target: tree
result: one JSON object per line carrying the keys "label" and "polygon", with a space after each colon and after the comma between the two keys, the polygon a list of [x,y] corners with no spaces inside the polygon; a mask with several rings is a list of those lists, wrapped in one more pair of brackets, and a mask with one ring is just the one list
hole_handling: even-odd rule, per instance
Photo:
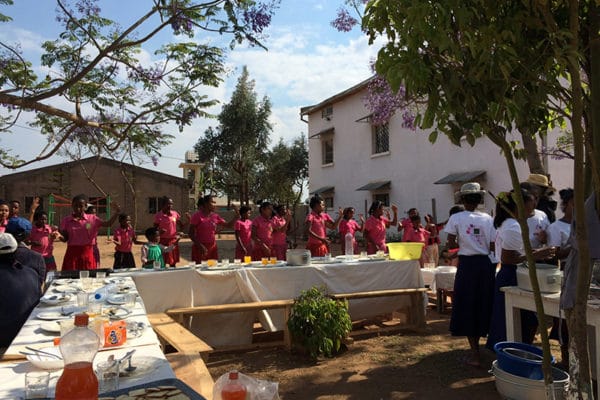
{"label": "tree", "polygon": [[[224,71],[225,50],[209,43],[208,34],[232,36],[230,48],[243,41],[262,47],[259,39],[264,28],[269,25],[273,11],[278,5],[278,0],[272,0],[268,3],[252,0],[221,0],[209,1],[179,0],[155,0],[143,3],[152,5],[127,27],[122,27],[116,22],[102,16],[98,0],[57,0],[57,21],[64,27],[59,39],[42,43],[41,69],[47,71],[45,76],[37,76],[38,66],[23,57],[19,44],[0,43],[0,103],[4,108],[0,121],[0,131],[8,131],[22,119],[46,136],[48,144],[35,159],[25,160],[5,149],[0,149],[0,166],[16,168],[53,156],[68,140],[74,139],[94,150],[99,147],[111,154],[126,142],[128,148],[156,157],[162,144],[173,138],[164,131],[169,124],[176,124],[180,131],[196,118],[211,116],[204,110],[217,103],[202,93],[205,86],[218,86]],[[169,29],[178,39],[162,45],[153,53],[159,60],[145,65],[139,56],[142,46]],[[10,21],[10,17],[0,14],[0,22]],[[12,4],[12,0],[0,0],[4,4]]]}
{"label": "tree", "polygon": [[[514,164],[514,156],[523,156],[524,150],[510,133],[514,127],[530,138],[563,119],[569,119],[573,137],[576,216],[584,216],[583,202],[590,189],[582,177],[588,176],[596,195],[600,186],[598,167],[600,148],[600,118],[595,107],[600,106],[600,42],[599,37],[600,15],[594,2],[539,2],[421,1],[402,0],[370,2],[367,7],[363,25],[372,41],[379,36],[387,37],[388,43],[379,51],[376,68],[396,91],[403,84],[408,95],[427,98],[427,110],[415,118],[419,126],[433,129],[429,140],[434,141],[439,133],[445,134],[457,145],[463,137],[471,144],[477,137],[486,136],[499,146],[506,157],[514,189],[519,183]],[[578,218],[576,229],[579,263],[575,306],[566,313],[571,338],[570,347],[571,397],[592,398],[585,316],[590,278],[590,257],[584,218]],[[519,190],[519,213],[528,264],[534,266]],[[547,334],[542,329],[545,358],[544,368],[546,384],[551,383]],[[530,270],[538,314],[544,315],[534,267]]]}
{"label": "tree", "polygon": [[217,191],[226,194],[230,197],[239,199],[243,204],[249,204],[250,199],[256,199],[256,189],[260,176],[259,172],[264,169],[272,126],[268,120],[271,113],[271,107],[270,100],[266,96],[258,102],[254,87],[254,81],[250,80],[248,70],[244,67],[231,98],[230,102],[224,106],[218,118],[220,124],[216,128],[211,127],[206,130],[204,137],[197,142],[195,149],[199,156],[201,161],[212,165],[211,173]]}

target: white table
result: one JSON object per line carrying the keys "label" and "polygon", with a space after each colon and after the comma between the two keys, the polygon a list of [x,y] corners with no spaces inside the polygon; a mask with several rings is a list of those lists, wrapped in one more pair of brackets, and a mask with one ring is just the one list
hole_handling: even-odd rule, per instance
{"label": "white table", "polygon": [[[119,388],[125,388],[160,379],[176,378],[160,347],[159,340],[149,324],[143,302],[138,298],[136,305],[127,316],[127,321],[134,321],[143,323],[147,326],[140,337],[127,339],[126,343],[118,348],[104,348],[99,351],[94,360],[94,365],[107,359],[111,355],[118,359],[133,348],[137,350],[133,356],[134,366],[136,359],[147,363],[151,363],[153,367],[141,376],[135,376],[131,378],[121,378]],[[49,306],[41,303],[33,311],[8,349],[5,354],[9,356],[18,356],[20,351],[25,351],[25,346],[41,348],[53,345],[53,338],[58,337],[58,333],[49,333],[42,330],[40,326],[44,321],[37,318],[37,314],[44,311],[60,311],[62,306],[73,307],[76,303],[76,296],[72,294],[72,298],[69,302],[55,306]],[[17,398],[24,397],[24,377],[25,373],[36,368],[27,361],[16,361],[0,362],[0,398]],[[56,382],[62,373],[62,369],[51,372],[50,393],[53,397]],[[130,278],[126,278],[125,285],[135,287],[134,283]],[[58,282],[65,282],[60,280],[54,282],[47,292],[51,293]]]}
{"label": "white table", "polygon": [[[520,309],[536,311],[535,304],[532,292],[520,289],[517,287],[504,287],[500,289],[505,293],[506,332],[508,341],[521,341],[521,320]],[[588,327],[588,343],[591,359],[592,372],[595,372],[596,380],[600,383],[600,370],[596,367],[600,366],[600,352],[597,351],[600,343],[600,301],[589,301],[586,314]],[[542,294],[542,300],[545,314],[554,317],[559,317],[560,293],[553,294]],[[563,313],[560,317],[565,317]]]}
{"label": "white table", "polygon": [[[286,299],[297,297],[301,291],[314,286],[324,285],[330,293],[424,287],[418,261],[387,261],[379,261],[323,264],[295,267],[255,267],[216,271],[198,269],[132,274],[141,295],[145,300],[148,312],[163,312],[169,308]],[[257,315],[251,311],[198,317],[188,321],[190,330],[211,345],[218,346],[249,344],[252,340],[252,327]],[[350,315],[354,320],[391,312],[409,304],[407,299],[392,297],[355,300],[350,301]],[[283,313],[280,309],[269,312],[261,312],[259,317],[265,329],[273,331],[282,329]],[[150,307],[149,297],[153,298],[152,302],[154,309]]]}
{"label": "white table", "polygon": [[457,267],[449,266],[438,266],[437,268],[425,269],[426,268],[420,269],[425,282],[429,282],[429,286],[432,291],[436,292],[436,299],[438,312],[444,311],[446,302],[446,296],[451,294],[453,291]]}

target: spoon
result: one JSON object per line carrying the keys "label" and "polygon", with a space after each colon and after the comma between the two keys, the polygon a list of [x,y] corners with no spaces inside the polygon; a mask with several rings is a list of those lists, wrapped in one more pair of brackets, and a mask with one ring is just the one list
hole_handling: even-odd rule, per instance
{"label": "spoon", "polygon": [[125,372],[130,373],[136,370],[138,368],[134,366],[132,366],[132,357],[129,357],[128,361],[128,365],[125,369]]}

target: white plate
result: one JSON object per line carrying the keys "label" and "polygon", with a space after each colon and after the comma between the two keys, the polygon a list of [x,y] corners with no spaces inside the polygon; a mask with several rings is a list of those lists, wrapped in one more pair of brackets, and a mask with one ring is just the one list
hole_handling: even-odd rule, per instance
{"label": "white plate", "polygon": [[81,290],[77,287],[69,285],[60,285],[54,287],[53,290],[58,293],[64,293],[69,294],[76,293]]}
{"label": "white plate", "polygon": [[118,305],[122,305],[126,303],[126,296],[123,294],[112,294],[107,297],[107,301],[109,304]]}
{"label": "white plate", "polygon": [[118,284],[123,284],[126,282],[126,278],[108,278],[104,280],[105,285],[106,284],[115,284],[120,285]]}
{"label": "white plate", "polygon": [[53,311],[49,311],[45,312],[41,312],[36,315],[36,318],[39,319],[48,321],[52,321],[72,318],[72,316],[71,315],[67,316],[63,315],[61,312]]}
{"label": "white plate", "polygon": [[55,294],[51,295],[47,295],[40,298],[40,302],[51,305],[55,305],[69,301],[71,299],[71,295],[69,294]]}
{"label": "white plate", "polygon": [[45,322],[40,325],[41,329],[46,332],[53,333],[60,333],[60,324],[56,321],[48,321],[50,322]]}
{"label": "white plate", "polygon": [[[59,369],[63,368],[64,364],[63,360],[37,353],[36,354],[27,356],[28,361],[29,361],[35,366],[42,369],[52,370]],[[39,349],[52,354],[55,354],[62,357],[58,346],[51,347],[46,347]]]}

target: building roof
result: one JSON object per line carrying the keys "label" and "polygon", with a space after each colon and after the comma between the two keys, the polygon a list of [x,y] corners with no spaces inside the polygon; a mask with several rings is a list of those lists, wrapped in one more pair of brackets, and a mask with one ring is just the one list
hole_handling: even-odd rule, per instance
{"label": "building roof", "polygon": [[32,175],[30,174],[42,173],[50,169],[67,167],[65,168],[70,168],[75,166],[79,163],[97,162],[110,165],[119,168],[123,164],[132,169],[164,179],[173,179],[180,180],[182,184],[187,184],[187,180],[184,178],[141,167],[135,165],[102,157],[92,156],[90,157],[79,160],[61,163],[42,167],[30,170],[7,174],[0,176],[0,180],[4,180],[21,179]]}
{"label": "building roof", "polygon": [[370,182],[356,189],[357,190],[363,190],[367,191],[383,189],[383,188],[387,188],[391,185],[391,181],[389,180],[385,180],[383,181],[376,181]]}
{"label": "building roof", "polygon": [[301,108],[300,112],[301,116],[310,114],[335,103],[340,101],[340,100],[353,94],[364,89],[376,76],[373,76],[341,92],[330,97],[315,105],[307,106]]}
{"label": "building roof", "polygon": [[486,173],[486,170],[477,170],[473,171],[454,173],[450,174],[434,182],[434,184],[445,184],[460,183],[469,182],[477,178]]}

